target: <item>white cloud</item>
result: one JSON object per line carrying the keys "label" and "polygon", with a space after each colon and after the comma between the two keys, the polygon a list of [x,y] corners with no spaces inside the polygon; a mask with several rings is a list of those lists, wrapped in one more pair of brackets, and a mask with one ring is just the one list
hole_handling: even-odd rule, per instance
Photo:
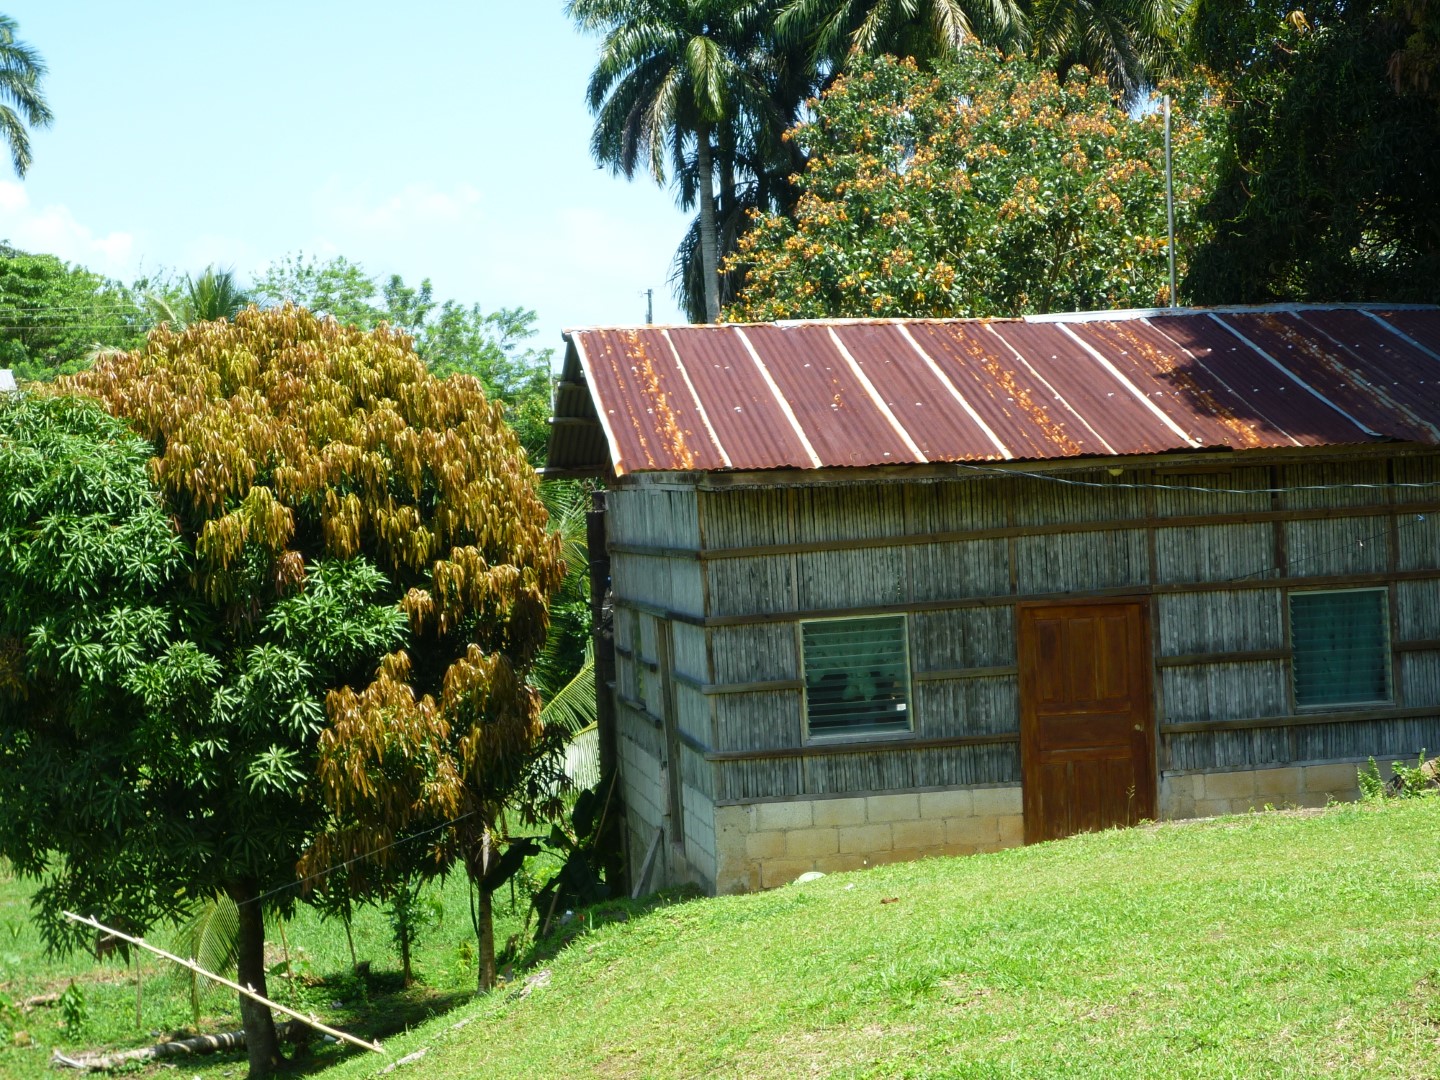
{"label": "white cloud", "polygon": [[68,207],[61,204],[34,206],[24,187],[14,182],[0,181],[0,238],[25,251],[51,254],[109,276],[127,278],[132,274],[136,260],[136,237],[129,232],[115,231],[101,234],[78,221]]}
{"label": "white cloud", "polygon": [[396,193],[378,197],[366,190],[350,188],[332,179],[315,194],[316,218],[325,226],[346,235],[373,233],[402,234],[417,229],[463,229],[480,225],[484,214],[482,194],[476,187],[462,183],[445,190],[424,182],[410,183]]}

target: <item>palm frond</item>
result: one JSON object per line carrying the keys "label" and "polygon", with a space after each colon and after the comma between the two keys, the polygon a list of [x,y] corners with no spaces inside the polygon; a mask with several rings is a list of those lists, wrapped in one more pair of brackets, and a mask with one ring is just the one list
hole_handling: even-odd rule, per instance
{"label": "palm frond", "polygon": [[544,724],[560,726],[572,736],[597,721],[596,685],[593,650],[587,647],[585,662],[570,680],[547,700],[542,708],[541,719]]}

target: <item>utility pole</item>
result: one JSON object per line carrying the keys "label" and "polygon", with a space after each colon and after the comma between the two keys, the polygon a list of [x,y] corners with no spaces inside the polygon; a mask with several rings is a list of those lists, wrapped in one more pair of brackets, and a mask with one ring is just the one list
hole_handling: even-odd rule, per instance
{"label": "utility pole", "polygon": [[1169,95],[1164,95],[1164,142],[1169,270],[1169,307],[1174,308],[1178,307],[1177,299],[1173,181],[1171,139],[1171,100]]}
{"label": "utility pole", "polygon": [[644,292],[647,301],[646,308],[646,325],[653,324],[653,288],[647,288]]}

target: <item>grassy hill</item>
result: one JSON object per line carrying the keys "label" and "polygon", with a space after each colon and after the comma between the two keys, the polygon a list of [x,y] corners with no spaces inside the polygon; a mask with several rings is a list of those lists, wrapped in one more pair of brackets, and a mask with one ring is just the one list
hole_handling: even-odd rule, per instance
{"label": "grassy hill", "polygon": [[1440,1074],[1440,799],[1334,808],[1322,813],[1267,814],[1095,835],[992,855],[893,866],[755,895],[677,904],[581,937],[539,975],[389,1041],[385,1057],[361,1054],[322,1074],[325,1080],[372,1076],[402,1057],[424,1052],[393,1071],[395,1077],[743,1076],[1024,1077],[1433,1077]]}

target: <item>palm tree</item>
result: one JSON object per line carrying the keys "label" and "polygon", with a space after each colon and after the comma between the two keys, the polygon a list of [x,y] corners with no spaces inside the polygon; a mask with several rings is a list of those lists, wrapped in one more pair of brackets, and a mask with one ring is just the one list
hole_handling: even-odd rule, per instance
{"label": "palm tree", "polygon": [[832,74],[842,69],[852,51],[869,55],[889,53],[928,62],[953,55],[968,40],[1006,49],[1026,48],[1036,59],[1051,64],[1061,76],[1078,64],[1106,77],[1117,92],[1131,100],[1151,76],[1167,67],[1172,57],[1175,31],[1183,8],[1183,0],[787,0],[776,24],[780,40],[806,42],[814,64]]}
{"label": "palm tree", "polygon": [[1113,89],[1130,102],[1155,75],[1169,71],[1175,58],[1177,29],[1186,5],[1180,0],[1024,0],[1031,50],[1036,58],[1053,66],[1062,79],[1072,66],[1082,66],[1108,79]]}
{"label": "palm tree", "polygon": [[[604,33],[600,57],[589,84],[588,99],[596,120],[591,149],[598,162],[629,178],[644,165],[658,184],[666,182],[668,168],[681,175],[680,203],[687,208],[698,203],[705,320],[714,322],[719,316],[718,253],[715,192],[717,151],[740,142],[740,131],[748,126],[770,126],[769,117],[777,113],[767,78],[775,55],[767,40],[778,0],[570,0],[566,10],[582,30]],[[693,167],[693,184],[683,182],[685,172]]]}
{"label": "palm tree", "polygon": [[47,128],[54,120],[40,87],[40,83],[47,70],[43,61],[33,48],[15,37],[17,25],[13,18],[0,13],[0,133],[9,145],[16,176],[24,177],[32,161],[27,128]]}
{"label": "palm tree", "polygon": [[786,0],[775,25],[781,41],[804,42],[816,67],[833,74],[843,68],[852,51],[868,55],[887,53],[928,61],[952,55],[967,41],[978,40],[991,45],[1008,46],[1022,40],[1024,19],[1016,0]]}
{"label": "palm tree", "polygon": [[178,330],[195,323],[233,318],[253,301],[238,282],[232,269],[219,270],[210,265],[199,277],[186,275],[181,285],[171,285],[146,293],[145,298],[157,321],[168,322]]}

